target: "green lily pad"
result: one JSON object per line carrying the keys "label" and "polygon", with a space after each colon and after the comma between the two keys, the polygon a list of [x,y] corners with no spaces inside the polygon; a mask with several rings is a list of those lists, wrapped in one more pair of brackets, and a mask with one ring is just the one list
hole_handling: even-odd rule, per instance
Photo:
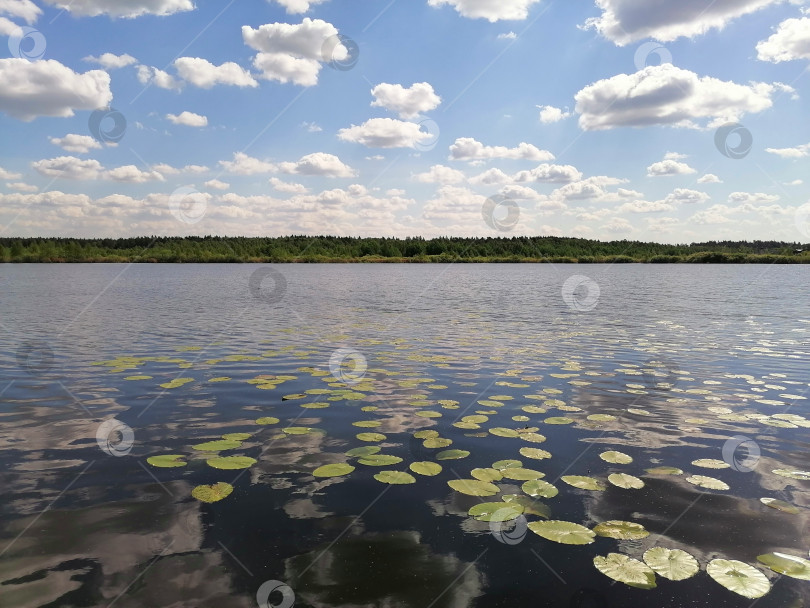
{"label": "green lily pad", "polygon": [[561,480],[574,487],[581,489],[595,491],[602,491],[606,489],[606,485],[601,481],[591,477],[585,476],[562,476]]}
{"label": "green lily pad", "polygon": [[439,435],[438,431],[432,430],[422,430],[414,433],[413,432],[413,436],[418,439],[425,439],[432,438],[440,436]]}
{"label": "green lily pad", "polygon": [[524,468],[511,467],[500,470],[504,478],[520,481],[527,481],[539,479],[546,477],[544,473],[531,469]]}
{"label": "green lily pad", "polygon": [[690,554],[684,551],[677,549],[670,549],[662,547],[655,547],[646,551],[643,555],[644,562],[661,577],[675,581],[684,580],[692,577],[699,571],[700,567],[698,561]]}
{"label": "green lily pad", "polygon": [[450,450],[445,450],[438,453],[434,456],[438,460],[443,460],[460,459],[465,458],[470,455],[469,451],[457,449],[452,449]]}
{"label": "green lily pad", "polygon": [[495,427],[488,430],[490,434],[502,437],[514,438],[519,436],[519,433],[515,430],[507,428],[501,427]]}
{"label": "green lily pad", "polygon": [[682,475],[684,471],[676,467],[664,466],[660,466],[652,468],[645,469],[647,473],[655,475]]}
{"label": "green lily pad", "polygon": [[281,421],[277,418],[273,417],[263,417],[256,420],[256,423],[260,425],[270,425],[279,423]]}
{"label": "green lily pad", "polygon": [[508,459],[506,460],[501,460],[497,461],[492,464],[492,468],[499,470],[499,471],[508,468],[517,468],[522,467],[522,462],[518,460],[512,460]]}
{"label": "green lily pad", "polygon": [[161,468],[173,468],[186,466],[187,462],[180,460],[185,457],[182,455],[160,455],[156,456],[147,457],[147,461],[150,465]]}
{"label": "green lily pad", "polygon": [[630,456],[621,452],[615,451],[605,451],[600,454],[600,458],[605,461],[610,463],[617,464],[629,464],[633,462],[633,458]]}
{"label": "green lily pad", "polygon": [[453,441],[449,439],[440,437],[434,437],[423,440],[423,446],[430,449],[437,448],[447,447],[453,443]]}
{"label": "green lily pad", "polygon": [[332,464],[322,465],[313,471],[312,475],[316,477],[334,477],[347,475],[355,470],[355,467],[346,463],[336,463]]}
{"label": "green lily pad", "polygon": [[436,418],[443,417],[441,413],[430,410],[422,410],[415,413],[416,416],[426,418]]}
{"label": "green lily pad", "polygon": [[692,465],[704,468],[719,469],[723,469],[728,468],[731,466],[722,460],[714,459],[699,459],[692,461]]}
{"label": "green lily pad", "polygon": [[615,520],[611,520],[596,525],[593,530],[597,535],[622,540],[637,540],[649,536],[649,532],[641,525],[633,522]]}
{"label": "green lily pad", "polygon": [[457,479],[446,482],[451,488],[463,494],[474,496],[491,496],[499,493],[499,488],[493,484],[488,482],[474,479]]}
{"label": "green lily pad", "polygon": [[772,472],[783,477],[793,479],[799,480],[810,481],[810,471],[795,470],[785,469],[776,469]]}
{"label": "green lily pad", "polygon": [[381,451],[381,447],[377,446],[363,446],[351,449],[344,453],[351,457],[366,456],[376,454]]}
{"label": "green lily pad", "polygon": [[541,443],[545,442],[547,438],[543,435],[535,432],[524,432],[520,431],[519,437],[524,441],[532,443]]}
{"label": "green lily pad", "polygon": [[799,514],[801,509],[787,502],[772,498],[760,498],[760,501],[764,504],[770,507],[787,513],[794,514]]}
{"label": "green lily pad", "polygon": [[192,491],[192,496],[197,499],[203,502],[210,503],[216,502],[225,498],[232,493],[234,489],[232,485],[224,482],[220,482],[212,485],[204,485],[196,486]]}
{"label": "green lily pad", "polygon": [[143,380],[153,379],[153,377],[152,376],[144,375],[132,375],[134,376],[129,376],[124,378],[124,380],[130,381],[134,381]]}
{"label": "green lily pad", "polygon": [[462,422],[480,424],[488,421],[489,420],[488,416],[482,415],[470,415],[468,416],[464,416],[461,420]]}
{"label": "green lily pad", "polygon": [[379,442],[383,441],[387,438],[386,435],[380,433],[364,432],[356,435],[356,438],[362,441],[371,442]]}
{"label": "green lily pad", "polygon": [[625,555],[616,553],[609,553],[606,557],[596,556],[593,561],[596,568],[602,573],[612,579],[640,589],[652,589],[656,587],[655,572],[643,562]]}
{"label": "green lily pad", "polygon": [[308,427],[287,427],[281,429],[284,434],[291,435],[303,435],[308,434],[315,429]]}
{"label": "green lily pad", "polygon": [[374,478],[380,482],[395,485],[401,485],[415,483],[417,479],[405,472],[397,471],[382,471],[375,474]]}
{"label": "green lily pad", "polygon": [[470,473],[472,477],[481,481],[493,482],[494,481],[499,481],[504,477],[499,470],[492,468],[474,468]]}
{"label": "green lily pad", "polygon": [[248,456],[219,456],[216,458],[210,458],[205,461],[209,466],[218,469],[234,470],[239,469],[248,469],[258,462],[255,458],[251,458]]}
{"label": "green lily pad", "polygon": [[571,424],[576,421],[568,417],[550,417],[543,420],[544,423],[552,425],[566,425]]}
{"label": "green lily pad", "polygon": [[380,421],[372,420],[365,420],[361,421],[357,421],[352,423],[354,426],[362,428],[374,428],[378,427],[382,424]]}
{"label": "green lily pad", "polygon": [[524,510],[523,513],[527,515],[534,515],[548,519],[551,517],[551,509],[543,503],[530,497],[516,494],[502,496],[502,500],[511,503],[516,503],[522,506]]}
{"label": "green lily pad", "polygon": [[611,415],[607,414],[594,414],[587,416],[587,419],[592,421],[599,422],[608,422],[616,420],[616,416]]}
{"label": "green lily pad", "polygon": [[769,554],[759,555],[757,559],[761,563],[765,565],[775,572],[794,578],[802,580],[810,581],[810,560],[800,557],[787,554],[774,552]]}
{"label": "green lily pad", "polygon": [[620,473],[613,473],[608,476],[608,481],[615,486],[624,489],[640,489],[644,487],[644,482],[637,477],[628,474]]}
{"label": "green lily pad", "polygon": [[555,520],[532,522],[528,524],[528,528],[535,533],[542,537],[552,541],[564,544],[581,545],[589,544],[594,542],[595,534],[593,531],[582,525],[571,522]]}
{"label": "green lily pad", "polygon": [[547,459],[552,457],[551,453],[543,449],[527,447],[524,447],[519,450],[520,454],[525,457],[538,460]]}
{"label": "green lily pad", "polygon": [[521,487],[522,491],[531,496],[537,496],[545,498],[551,498],[557,495],[559,491],[554,485],[542,480],[531,480],[524,483]]}
{"label": "green lily pad", "polygon": [[427,461],[423,461],[419,462],[414,462],[409,465],[410,470],[418,474],[426,476],[434,476],[438,474],[442,471],[442,466],[438,463]]}
{"label": "green lily pad", "polygon": [[201,443],[192,446],[193,449],[201,451],[208,451],[215,452],[224,450],[235,449],[241,447],[242,443],[241,441],[231,440],[226,440],[218,440]]}
{"label": "green lily pad", "polygon": [[251,433],[230,433],[222,435],[222,439],[233,441],[245,441],[251,437]]}
{"label": "green lily pad", "polygon": [[719,490],[729,490],[730,488],[726,483],[715,478],[698,475],[694,475],[686,478],[686,481],[694,485],[708,489]]}
{"label": "green lily pad", "polygon": [[397,456],[381,454],[365,455],[358,459],[358,463],[369,466],[388,466],[402,462],[402,458]]}
{"label": "green lily pad", "polygon": [[294,400],[303,399],[307,397],[307,395],[305,394],[292,394],[288,395],[282,396],[282,400]]}
{"label": "green lily pad", "polygon": [[524,510],[522,506],[516,503],[498,502],[479,503],[468,510],[468,514],[477,520],[489,522],[501,522],[510,521],[520,516]]}
{"label": "green lily pad", "polygon": [[715,581],[727,589],[750,599],[754,599],[764,596],[770,589],[770,582],[764,574],[749,564],[737,560],[713,559],[707,566],[706,571]]}

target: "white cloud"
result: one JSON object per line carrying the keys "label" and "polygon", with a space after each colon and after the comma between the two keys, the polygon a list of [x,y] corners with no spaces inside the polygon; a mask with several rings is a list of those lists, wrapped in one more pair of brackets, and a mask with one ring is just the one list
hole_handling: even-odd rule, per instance
{"label": "white cloud", "polygon": [[311,59],[301,58],[279,53],[258,53],[254,58],[253,63],[254,67],[261,72],[261,77],[268,80],[273,80],[283,83],[291,82],[297,85],[307,87],[316,85],[318,81],[318,76],[321,66],[319,62]]}
{"label": "white cloud", "polygon": [[784,185],[791,186],[798,186],[803,184],[805,182],[801,179],[797,179],[789,182],[785,182]]}
{"label": "white cloud", "polygon": [[1,167],[0,168],[0,179],[9,180],[18,179],[22,177],[22,173],[12,172],[7,170]]}
{"label": "white cloud", "polygon": [[525,20],[528,16],[528,9],[541,0],[428,0],[428,6],[439,7],[446,5],[453,7],[462,16],[473,19],[478,18],[486,19],[491,22],[496,22],[500,20]]}
{"label": "white cloud", "polygon": [[182,87],[182,83],[166,72],[157,68],[143,65],[136,65],[137,80],[144,85],[151,84],[159,88],[179,91]]}
{"label": "white cloud", "polygon": [[688,155],[680,153],[674,152],[666,152],[664,156],[664,160],[677,160],[675,161],[687,159]]}
{"label": "white cloud", "polygon": [[472,138],[458,138],[450,147],[450,160],[477,160],[500,159],[518,159],[538,161],[554,160],[554,155],[547,151],[539,149],[534,145],[523,142],[513,149],[502,146],[486,146]]}
{"label": "white cloud", "polygon": [[15,34],[19,34],[20,26],[17,24],[4,17],[0,16],[0,36],[11,36]]}
{"label": "white cloud", "polygon": [[374,100],[370,106],[381,107],[399,114],[400,118],[407,119],[415,118],[422,113],[432,111],[440,105],[441,99],[434,91],[433,87],[428,82],[420,82],[406,88],[399,84],[380,83],[371,90]]}
{"label": "white cloud", "polygon": [[28,122],[39,116],[69,117],[74,115],[74,110],[94,110],[108,105],[113,97],[110,88],[110,76],[104,70],[93,70],[79,74],[55,60],[28,61],[24,59],[9,58],[0,60],[0,81],[3,85],[0,89],[0,110],[13,117]]}
{"label": "white cloud", "polygon": [[664,203],[675,205],[682,204],[692,204],[703,203],[709,200],[710,196],[703,192],[690,189],[680,188],[676,188],[664,199]]}
{"label": "white cloud", "polygon": [[504,40],[502,39],[509,40],[513,40],[517,39],[517,35],[515,32],[511,31],[507,33],[502,33],[497,36],[497,39]]}
{"label": "white cloud", "polygon": [[804,144],[790,148],[766,148],[766,152],[777,155],[783,158],[801,158],[810,156],[810,143]]}
{"label": "white cloud", "polygon": [[92,159],[81,159],[71,156],[61,156],[55,158],[36,161],[32,163],[32,167],[37,171],[45,176],[77,180],[90,180],[98,178],[103,170],[103,167],[99,161]]}
{"label": "white cloud", "polygon": [[775,63],[799,59],[810,59],[810,17],[788,19],[779,24],[777,31],[766,40],[758,43],[756,47],[758,54],[758,59]]}
{"label": "white cloud", "polygon": [[631,126],[667,125],[679,127],[696,127],[695,120],[708,119],[725,122],[737,120],[746,113],[759,112],[772,106],[771,95],[778,90],[785,90],[785,86],[780,84],[754,83],[743,85],[710,77],[700,77],[695,73],[667,64],[645,68],[633,74],[621,74],[595,82],[579,91],[575,96],[580,128],[587,130],[608,129]]}
{"label": "white cloud", "polygon": [[51,137],[48,140],[53,144],[62,147],[65,151],[81,154],[87,153],[92,149],[98,149],[102,148],[101,144],[91,136],[76,134],[68,134],[61,138]]}
{"label": "white cloud", "polygon": [[781,199],[778,195],[771,195],[763,193],[735,192],[729,194],[727,202],[742,205],[747,204],[756,205],[764,203],[773,203]]}
{"label": "white cloud", "polygon": [[717,176],[709,173],[702,176],[697,180],[697,183],[723,183],[721,179]]}
{"label": "white cloud", "polygon": [[164,16],[186,11],[194,10],[194,3],[190,0],[45,0],[46,3],[67,11],[76,16],[92,16],[107,15],[113,18],[134,18],[145,14]]}
{"label": "white cloud", "polygon": [[657,162],[647,167],[647,177],[653,177],[683,175],[696,173],[696,170],[687,164],[673,160],[666,160]]}
{"label": "white cloud", "polygon": [[213,179],[208,181],[204,182],[204,186],[209,189],[222,190],[227,190],[230,186],[230,184],[217,179]]}
{"label": "white cloud", "polygon": [[9,189],[21,192],[37,192],[39,187],[21,182],[8,182],[4,185]]}
{"label": "white cloud", "polygon": [[423,183],[431,183],[450,184],[457,183],[464,181],[465,177],[464,173],[455,169],[440,164],[434,165],[426,172],[413,175],[412,180]]}
{"label": "white cloud", "polygon": [[276,191],[293,194],[305,194],[309,191],[303,184],[285,182],[275,177],[269,179],[270,184]]}
{"label": "white cloud", "polygon": [[208,172],[209,168],[205,166],[191,164],[183,167],[182,171],[186,173],[198,174]]}
{"label": "white cloud", "polygon": [[128,54],[123,54],[119,56],[108,52],[96,57],[91,55],[83,58],[83,61],[97,63],[107,69],[116,69],[132,65],[137,63],[138,60]]}
{"label": "white cloud", "polygon": [[659,212],[666,211],[670,211],[674,209],[673,205],[662,201],[657,201],[653,202],[644,200],[636,200],[621,205],[617,208],[617,212],[645,213]]}
{"label": "white cloud", "polygon": [[306,128],[307,132],[311,133],[320,132],[323,130],[317,123],[304,121],[301,126]]}
{"label": "white cloud", "polygon": [[539,118],[541,123],[546,124],[556,123],[571,116],[571,113],[555,107],[546,105],[547,106],[536,106],[540,109]]}
{"label": "white cloud", "polygon": [[249,72],[234,62],[227,62],[217,66],[203,58],[195,57],[181,57],[174,61],[174,65],[180,77],[184,80],[200,88],[208,89],[218,84],[231,85],[241,87],[255,87],[259,85]]}
{"label": "white cloud", "polygon": [[239,175],[250,175],[275,172],[279,169],[275,164],[259,160],[241,152],[235,152],[232,161],[218,161],[225,171]]}
{"label": "white cloud", "polygon": [[420,130],[420,124],[407,122],[389,118],[374,118],[368,120],[361,125],[353,125],[339,130],[338,136],[341,140],[355,143],[359,143],[371,148],[415,148],[418,144],[434,139],[434,135]]}
{"label": "white cloud", "polygon": [[582,174],[576,168],[570,165],[545,164],[545,163],[529,171],[521,171],[516,174],[513,179],[517,182],[533,182],[556,183],[562,183],[573,182],[582,178]]}
{"label": "white cloud", "polygon": [[513,178],[498,168],[492,168],[467,180],[474,185],[485,185],[506,184],[512,182]]}
{"label": "white cloud", "polygon": [[208,125],[208,120],[206,116],[200,115],[187,111],[183,111],[180,115],[168,114],[165,117],[174,124],[196,127],[204,127]]}
{"label": "white cloud", "polygon": [[134,165],[126,165],[108,170],[101,176],[114,181],[130,183],[143,183],[149,181],[164,181],[163,175],[156,171],[143,171]]}
{"label": "white cloud", "polygon": [[473,214],[480,218],[481,209],[486,200],[485,196],[477,194],[464,187],[447,185],[439,188],[435,197],[425,203],[422,214],[425,219],[438,220],[453,220],[458,221]]}
{"label": "white cloud", "polygon": [[0,0],[0,14],[5,14],[13,17],[22,19],[29,24],[33,24],[38,18],[42,14],[42,10],[30,0]]}
{"label": "white cloud", "polygon": [[662,0],[655,1],[635,0],[596,0],[596,4],[602,11],[602,15],[587,20],[585,27],[596,29],[603,36],[620,46],[649,37],[664,42],[673,41],[680,37],[694,37],[705,33],[711,29],[721,29],[732,19],[751,13],[767,6],[781,2],[783,0],[714,0],[710,3],[703,0],[680,0],[673,2]]}
{"label": "white cloud", "polygon": [[336,178],[345,177],[352,177],[357,174],[352,168],[345,164],[336,156],[331,154],[320,152],[316,152],[302,157],[300,160],[294,163],[288,162],[281,163],[279,166],[281,170],[287,173],[314,176],[332,177]]}
{"label": "white cloud", "polygon": [[603,228],[606,232],[614,234],[624,234],[632,232],[633,229],[631,224],[626,220],[622,218],[615,218],[605,224]]}
{"label": "white cloud", "polygon": [[280,4],[285,7],[287,14],[299,14],[307,12],[310,8],[312,6],[320,4],[327,0],[275,0]]}

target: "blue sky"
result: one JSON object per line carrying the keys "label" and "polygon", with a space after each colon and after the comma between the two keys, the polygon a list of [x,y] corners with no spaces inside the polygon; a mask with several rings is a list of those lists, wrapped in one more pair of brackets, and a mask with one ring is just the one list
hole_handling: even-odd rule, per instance
{"label": "blue sky", "polygon": [[810,20],[806,2],[769,0],[599,0],[577,3],[552,0],[260,0],[248,3],[181,0],[0,0],[0,33],[9,41],[0,52],[0,233],[4,236],[99,236],[214,234],[240,235],[333,234],[363,236],[548,235],[682,242],[722,239],[810,241],[810,126],[807,99],[810,94]]}

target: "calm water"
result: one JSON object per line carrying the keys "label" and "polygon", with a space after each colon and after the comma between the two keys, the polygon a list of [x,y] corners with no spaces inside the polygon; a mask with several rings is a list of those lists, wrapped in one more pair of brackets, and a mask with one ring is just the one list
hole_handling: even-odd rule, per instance
{"label": "calm water", "polygon": [[[0,270],[0,488],[0,606],[254,607],[265,580],[288,584],[298,606],[416,608],[695,606],[750,606],[753,602],[718,585],[704,570],[713,558],[737,559],[760,568],[774,585],[757,608],[810,606],[810,583],[776,574],[757,563],[757,555],[777,550],[807,558],[810,547],[810,482],[774,475],[773,469],[810,470],[810,443],[805,422],[810,387],[810,267],[802,266],[300,265],[1,265]],[[510,525],[477,521],[466,513],[474,505],[521,493],[521,480],[498,480],[500,494],[484,499],[455,492],[446,483],[502,459],[518,459],[560,490]],[[592,558],[615,551],[637,558],[654,545],[682,549],[697,557],[702,569],[694,578],[676,583],[658,576],[655,590],[636,589],[611,580],[595,569]],[[609,520],[637,521],[651,533],[640,541],[603,538],[584,546],[558,544],[524,529],[540,515],[588,526]],[[407,485],[386,485],[373,477],[382,470],[408,471],[410,462],[434,460],[446,448],[470,451],[466,458],[440,461],[442,472]],[[191,447],[231,433],[250,434],[240,447],[221,452],[257,460],[245,470],[217,470],[205,462],[215,454]],[[366,444],[403,460],[383,467],[360,464],[344,452]],[[339,348],[369,368],[352,393],[334,393],[354,383],[351,367],[330,369],[330,359]],[[194,487],[219,482],[232,484],[231,495],[211,504],[192,497]],[[560,479],[564,475],[589,475],[605,483],[604,491],[579,490]],[[120,421],[122,430],[104,451],[96,435],[104,420]],[[357,468],[345,477],[314,477],[317,467],[343,461]],[[616,471],[642,478],[643,489],[621,489],[606,481]],[[427,449],[412,433],[433,429],[453,445]],[[180,454],[188,466],[158,469],[146,460],[160,454]],[[691,475],[706,475],[727,482],[729,490],[704,489],[685,480]],[[759,498],[778,498],[799,507],[798,515],[766,507]],[[610,464],[599,457],[607,449],[632,455],[632,464]],[[552,457],[540,461],[520,455],[523,447],[544,448]],[[694,459],[724,460],[733,466],[715,470],[691,464]],[[477,429],[453,426],[470,414],[488,417]],[[650,474],[646,468],[679,466],[683,475]],[[541,444],[525,441],[526,426],[547,437]],[[382,441],[364,442],[355,436],[363,432],[384,433]],[[275,590],[267,605],[292,605]],[[490,434],[496,426],[520,432],[518,437]],[[283,432],[289,426],[312,429],[302,436]],[[572,274],[590,278],[572,292]],[[160,387],[179,377],[192,380],[173,388]],[[548,424],[550,417],[569,417],[571,424]],[[278,417],[279,424],[258,425],[261,417]],[[608,413],[613,421],[587,418]]]}

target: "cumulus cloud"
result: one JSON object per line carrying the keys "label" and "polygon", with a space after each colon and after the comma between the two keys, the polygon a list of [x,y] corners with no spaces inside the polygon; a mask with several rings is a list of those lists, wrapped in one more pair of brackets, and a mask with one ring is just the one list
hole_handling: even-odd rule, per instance
{"label": "cumulus cloud", "polygon": [[528,16],[529,9],[541,0],[428,0],[428,6],[439,7],[446,5],[453,7],[462,16],[473,19],[479,18],[486,19],[491,22],[496,22],[500,20],[525,20]]}
{"label": "cumulus cloud", "polygon": [[534,145],[523,142],[513,149],[502,146],[487,146],[472,138],[458,138],[450,147],[450,160],[478,160],[501,159],[510,159],[540,161],[549,161],[555,158],[553,154],[545,150],[540,150]]}
{"label": "cumulus cloud", "polygon": [[582,175],[576,168],[570,165],[561,165],[544,163],[533,169],[528,171],[521,171],[514,175],[514,182],[533,182],[556,183],[564,183],[576,181],[581,179]]}
{"label": "cumulus cloud", "polygon": [[759,42],[756,47],[758,55],[758,59],[775,63],[800,59],[810,59],[810,17],[788,19],[779,24],[777,31],[766,40]]}
{"label": "cumulus cloud", "polygon": [[230,173],[240,175],[250,175],[277,172],[279,168],[274,164],[251,157],[244,153],[240,152],[234,153],[232,161],[218,161],[224,170]]}
{"label": "cumulus cloud", "polygon": [[138,81],[144,85],[150,84],[159,88],[178,91],[182,88],[182,82],[176,79],[166,72],[157,68],[144,65],[136,65],[136,73]]}
{"label": "cumulus cloud", "polygon": [[644,200],[636,200],[620,205],[616,210],[620,212],[641,213],[650,213],[655,212],[670,211],[674,209],[673,205],[662,201],[657,201],[653,202]]}
{"label": "cumulus cloud", "polygon": [[23,182],[8,182],[5,184],[6,188],[20,192],[26,192],[30,193],[38,191],[38,187],[33,185],[28,184]]}
{"label": "cumulus cloud", "polygon": [[160,16],[165,16],[181,12],[194,10],[193,0],[58,0],[45,0],[46,3],[67,11],[76,16],[91,16],[107,15],[113,18],[133,18],[148,14]]}
{"label": "cumulus cloud", "polygon": [[68,134],[61,138],[51,137],[48,140],[53,144],[61,147],[66,151],[80,154],[84,154],[93,149],[100,149],[102,146],[97,140],[90,136],[77,134]]}
{"label": "cumulus cloud", "polygon": [[704,203],[710,199],[709,195],[703,192],[690,189],[676,188],[665,198],[663,202],[671,205]]}
{"label": "cumulus cloud", "polygon": [[596,130],[632,126],[666,125],[680,127],[698,127],[697,120],[708,119],[715,123],[734,121],[747,113],[759,112],[772,106],[771,96],[777,91],[790,89],[780,84],[754,83],[743,85],[710,77],[700,77],[695,73],[667,64],[645,68],[633,74],[621,74],[595,82],[579,91],[575,96],[580,128],[587,130]]}
{"label": "cumulus cloud", "polygon": [[0,179],[9,180],[18,179],[22,177],[22,174],[15,172],[9,171],[1,167],[0,168]]}
{"label": "cumulus cloud", "polygon": [[307,12],[311,7],[325,2],[327,0],[275,0],[279,4],[283,6],[288,14],[299,14]]}
{"label": "cumulus cloud", "polygon": [[203,58],[195,57],[181,57],[174,61],[174,65],[180,77],[184,80],[200,88],[208,89],[218,84],[231,85],[241,87],[255,87],[259,85],[249,72],[234,62],[226,62],[217,66]]}
{"label": "cumulus cloud", "polygon": [[372,118],[360,125],[354,125],[339,130],[338,136],[341,140],[355,143],[359,143],[371,148],[416,148],[419,144],[433,140],[434,135],[421,130],[419,124],[387,118]]}
{"label": "cumulus cloud", "polygon": [[455,169],[442,165],[434,165],[426,172],[416,174],[412,176],[412,180],[423,183],[432,183],[449,184],[458,183],[464,181],[465,177],[464,173]]}
{"label": "cumulus cloud", "polygon": [[541,123],[546,124],[555,123],[571,116],[572,114],[559,108],[552,106],[544,105],[546,106],[536,106],[540,110],[539,117]]}
{"label": "cumulus cloud", "polygon": [[766,152],[777,155],[783,158],[801,158],[810,156],[810,143],[804,144],[795,147],[785,148],[766,148]]}
{"label": "cumulus cloud", "polygon": [[24,59],[9,58],[0,60],[0,81],[3,85],[0,89],[0,110],[13,117],[28,122],[39,116],[69,117],[74,115],[74,110],[92,110],[109,105],[112,98],[109,74],[102,70],[93,70],[80,74],[67,67],[55,60],[28,61]]}
{"label": "cumulus cloud", "polygon": [[119,182],[134,183],[143,183],[149,181],[162,181],[165,179],[162,174],[156,171],[143,171],[134,165],[126,165],[107,170],[101,177]]}
{"label": "cumulus cloud", "polygon": [[34,3],[30,0],[0,0],[0,14],[4,14],[24,20],[27,24],[33,24],[38,18],[42,14],[42,10]]}
{"label": "cumulus cloud", "polygon": [[783,0],[716,0],[709,2],[702,0],[679,0],[675,3],[664,0],[650,1],[638,0],[596,0],[596,4],[602,11],[601,16],[586,20],[585,28],[595,28],[602,36],[621,46],[649,37],[664,42],[672,41],[682,37],[693,37],[703,34],[712,29],[721,29],[732,20],[771,5],[781,2]]}
{"label": "cumulus cloud", "polygon": [[708,173],[700,177],[697,181],[697,183],[723,183],[721,179],[717,176],[713,174]]}
{"label": "cumulus cloud", "polygon": [[108,52],[96,57],[91,55],[83,58],[83,61],[96,63],[107,69],[116,69],[132,65],[137,63],[137,59],[127,54],[123,54],[119,56]]}
{"label": "cumulus cloud", "polygon": [[90,180],[98,178],[103,170],[101,163],[93,159],[87,159],[83,160],[73,156],[62,156],[51,159],[45,159],[33,162],[32,167],[41,174],[46,176],[53,177],[76,180]]}
{"label": "cumulus cloud", "polygon": [[309,190],[303,184],[286,182],[274,177],[269,180],[270,185],[277,191],[292,194],[306,194]]}
{"label": "cumulus cloud", "polygon": [[764,193],[734,192],[729,194],[727,202],[734,203],[739,205],[748,204],[756,205],[766,203],[773,203],[781,199],[778,195],[771,195]]}
{"label": "cumulus cloud", "polygon": [[196,127],[204,127],[208,125],[208,120],[206,116],[200,115],[187,111],[183,111],[179,115],[169,114],[165,115],[167,119],[174,124]]}
{"label": "cumulus cloud", "polygon": [[696,170],[685,163],[669,159],[654,163],[647,167],[647,177],[656,177],[680,175],[691,174],[696,173]]}
{"label": "cumulus cloud", "polygon": [[230,186],[230,184],[217,179],[213,179],[208,181],[204,182],[204,186],[209,189],[222,190],[227,190]]}
{"label": "cumulus cloud", "polygon": [[442,100],[434,91],[433,87],[428,82],[420,82],[406,88],[399,84],[380,83],[371,90],[374,100],[370,105],[384,108],[399,114],[400,118],[407,119],[415,118],[422,113],[428,112],[438,107]]}
{"label": "cumulus cloud", "polygon": [[515,32],[511,31],[507,33],[502,33],[497,36],[497,39],[501,40],[505,39],[506,40],[513,40],[517,39],[517,35]]}
{"label": "cumulus cloud", "polygon": [[330,154],[321,152],[317,152],[303,156],[298,162],[284,162],[279,165],[280,169],[286,173],[313,176],[318,176],[338,178],[343,177],[352,177],[357,174],[352,168],[345,164],[337,156]]}

